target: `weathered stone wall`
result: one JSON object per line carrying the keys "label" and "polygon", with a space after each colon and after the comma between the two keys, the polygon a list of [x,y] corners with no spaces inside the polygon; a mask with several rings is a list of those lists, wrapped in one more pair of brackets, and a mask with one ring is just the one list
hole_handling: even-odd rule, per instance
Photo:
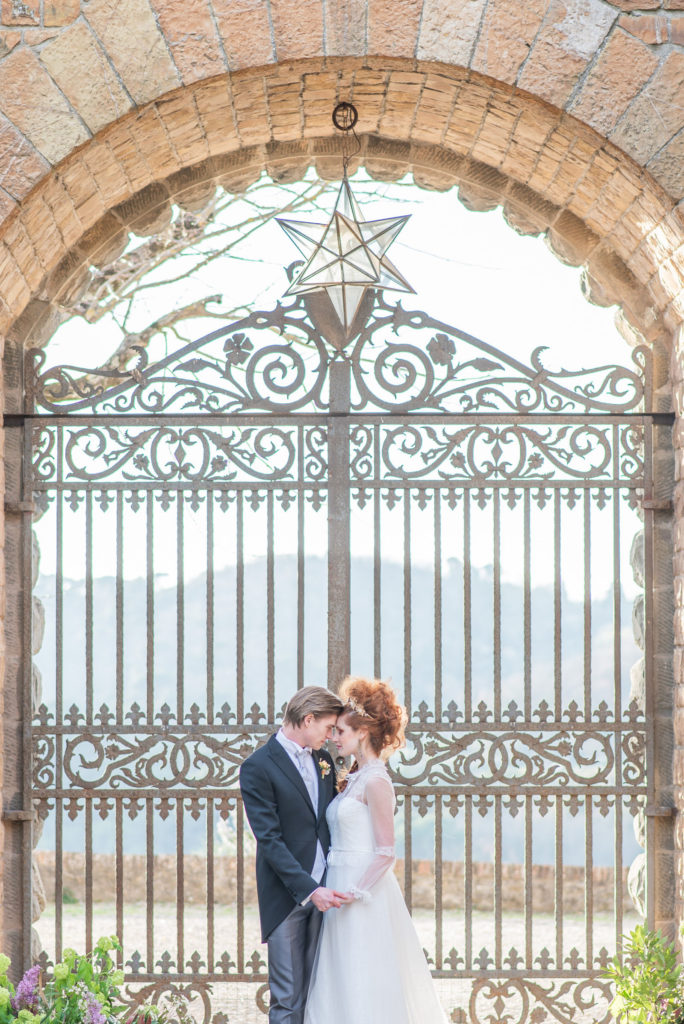
{"label": "weathered stone wall", "polygon": [[[234,858],[222,855],[214,860],[214,881],[215,903],[227,905],[235,904],[237,899],[237,866]],[[126,903],[145,903],[146,858],[142,855],[125,855],[123,859],[123,885]],[[184,900],[190,904],[204,904],[206,900],[206,859],[198,854],[184,857]],[[532,906],[535,912],[551,913],[554,909],[555,875],[553,865],[534,865],[532,869]],[[155,855],[154,860],[155,901],[175,903],[177,890],[176,861],[175,855]],[[414,861],[412,867],[413,906],[434,909],[435,895],[434,861]],[[585,868],[565,865],[563,869],[563,908],[565,913],[582,913],[585,905]],[[525,907],[524,868],[518,864],[503,864],[503,910],[520,912]],[[473,889],[473,910],[493,911],[494,871],[492,863],[475,862],[472,867]],[[95,902],[110,902],[114,891],[115,863],[113,855],[95,854],[93,858],[93,897]],[[445,862],[442,867],[444,909],[461,909],[464,905],[464,866],[462,862]],[[85,859],[82,853],[66,853],[63,858],[63,884],[80,903],[85,900]],[[613,911],[613,868],[593,867],[594,912]],[[41,851],[36,856],[48,901],[54,902],[55,857],[53,852]],[[245,865],[245,903],[256,906],[255,863],[248,859]],[[622,893],[624,912],[634,912],[627,888],[627,868],[623,873]],[[401,886],[404,879],[404,862],[398,861],[394,870]]]}

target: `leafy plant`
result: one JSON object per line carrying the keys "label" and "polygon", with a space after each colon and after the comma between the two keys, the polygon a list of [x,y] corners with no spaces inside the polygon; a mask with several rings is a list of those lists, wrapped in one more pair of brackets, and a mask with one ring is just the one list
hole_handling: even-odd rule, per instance
{"label": "leafy plant", "polygon": [[93,951],[88,955],[80,956],[71,948],[64,949],[62,961],[56,964],[51,977],[42,986],[40,965],[35,965],[28,969],[15,989],[7,975],[11,960],[0,953],[0,1024],[118,1024],[124,1014],[129,1013],[126,1024],[165,1024],[165,1015],[155,1006],[139,1006],[131,1013],[130,1008],[121,1003],[119,986],[123,983],[125,973],[117,968],[110,954],[113,950],[121,951],[121,946],[116,936],[105,936],[99,939]]}
{"label": "leafy plant", "polygon": [[622,960],[616,956],[606,971],[606,977],[613,981],[616,993],[610,1007],[611,1014],[622,1024],[684,1024],[684,989],[682,985],[681,967],[677,962],[677,955],[673,943],[669,943],[660,932],[652,932],[638,925],[630,934],[624,948]]}

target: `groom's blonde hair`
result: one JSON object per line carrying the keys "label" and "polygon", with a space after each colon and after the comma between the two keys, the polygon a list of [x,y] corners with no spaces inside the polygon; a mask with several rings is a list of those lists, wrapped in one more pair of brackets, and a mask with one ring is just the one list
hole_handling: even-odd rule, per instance
{"label": "groom's blonde hair", "polygon": [[343,703],[337,695],[324,687],[316,686],[306,686],[299,690],[288,702],[284,715],[284,722],[298,727],[309,714],[313,714],[316,719],[328,715],[339,715],[343,708]]}

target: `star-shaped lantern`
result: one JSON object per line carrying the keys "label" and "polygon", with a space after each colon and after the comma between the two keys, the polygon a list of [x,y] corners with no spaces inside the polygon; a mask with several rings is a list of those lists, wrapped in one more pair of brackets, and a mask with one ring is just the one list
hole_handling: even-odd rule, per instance
{"label": "star-shaped lantern", "polygon": [[344,330],[348,333],[365,292],[369,287],[406,292],[415,291],[385,254],[409,219],[408,215],[372,221],[364,220],[345,173],[329,223],[324,224],[278,219],[279,223],[306,259],[306,263],[287,290],[286,295],[304,294],[323,290],[327,292]]}

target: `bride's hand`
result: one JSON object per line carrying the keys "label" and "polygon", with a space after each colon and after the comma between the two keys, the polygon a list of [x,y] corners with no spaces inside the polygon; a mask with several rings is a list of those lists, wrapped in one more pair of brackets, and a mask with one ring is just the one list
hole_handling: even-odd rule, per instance
{"label": "bride's hand", "polygon": [[338,894],[340,898],[341,904],[346,904],[354,902],[355,898],[352,893],[348,892],[342,894]]}
{"label": "bride's hand", "polygon": [[311,895],[310,900],[320,911],[324,912],[332,908],[339,908],[343,902],[347,902],[346,895],[329,888],[320,885]]}

